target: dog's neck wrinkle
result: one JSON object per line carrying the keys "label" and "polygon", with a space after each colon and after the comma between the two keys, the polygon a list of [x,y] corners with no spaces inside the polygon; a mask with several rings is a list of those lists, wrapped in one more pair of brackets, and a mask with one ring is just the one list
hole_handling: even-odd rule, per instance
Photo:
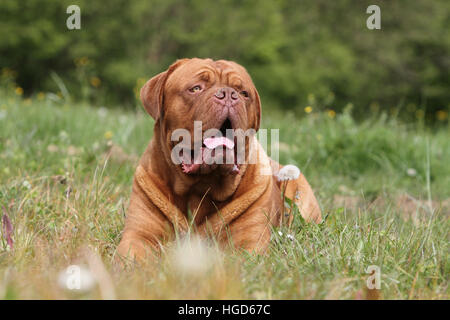
{"label": "dog's neck wrinkle", "polygon": [[194,225],[198,226],[204,221],[206,217],[215,213],[219,209],[224,205],[220,203],[215,203],[207,194],[201,197],[196,194],[190,194],[188,202],[188,209],[191,212]]}

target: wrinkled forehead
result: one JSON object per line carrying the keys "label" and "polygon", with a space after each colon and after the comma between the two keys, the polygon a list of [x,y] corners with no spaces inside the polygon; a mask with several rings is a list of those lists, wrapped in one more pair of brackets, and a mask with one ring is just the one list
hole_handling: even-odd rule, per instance
{"label": "wrinkled forehead", "polygon": [[240,86],[253,86],[252,81],[245,68],[235,62],[223,60],[219,60],[215,61],[210,59],[201,59],[195,58],[189,60],[176,69],[169,77],[167,80],[167,85],[172,85],[178,83],[182,83],[191,80],[197,80],[210,81],[217,80],[224,84]]}

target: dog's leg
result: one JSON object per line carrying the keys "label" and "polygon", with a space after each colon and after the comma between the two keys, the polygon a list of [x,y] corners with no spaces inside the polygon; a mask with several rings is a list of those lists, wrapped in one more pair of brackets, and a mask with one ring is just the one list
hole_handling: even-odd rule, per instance
{"label": "dog's leg", "polygon": [[134,183],[124,229],[121,241],[118,247],[117,252],[121,257],[142,260],[159,252],[160,247],[160,243],[169,240],[173,234],[173,229],[170,223],[147,198],[144,193],[139,187],[135,181]]}
{"label": "dog's leg", "polygon": [[227,239],[227,241],[231,241],[232,245],[236,248],[240,248],[252,253],[262,253],[267,249],[270,239],[270,230],[272,223],[270,223],[269,219],[264,213],[262,207],[254,210],[249,210],[239,217],[230,225],[226,235],[223,239]]}
{"label": "dog's leg", "polygon": [[[311,222],[319,223],[322,221],[321,210],[310,186],[303,174],[301,173],[299,177],[295,180],[289,180],[285,192],[285,196],[294,201],[296,205],[297,205],[302,216],[306,221]],[[277,184],[280,189],[281,187],[281,183],[275,176],[278,172],[283,166],[279,164],[270,158],[273,174]]]}
{"label": "dog's leg", "polygon": [[255,253],[263,253],[267,248],[269,244],[271,233],[271,228],[277,225],[278,223],[282,205],[281,198],[277,188],[271,183],[264,194],[241,215],[230,224],[228,230],[232,242],[234,247],[243,249]]}

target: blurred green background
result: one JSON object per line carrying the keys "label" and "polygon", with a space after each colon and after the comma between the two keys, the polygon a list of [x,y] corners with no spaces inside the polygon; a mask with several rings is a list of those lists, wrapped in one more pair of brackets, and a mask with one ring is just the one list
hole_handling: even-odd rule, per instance
{"label": "blurred green background", "polygon": [[[0,52],[1,86],[25,97],[53,93],[53,99],[62,98],[88,102],[95,105],[134,107],[137,103],[137,93],[145,80],[162,71],[176,59],[186,57],[205,57],[234,60],[247,68],[260,92],[265,108],[291,109],[299,113],[315,110],[327,110],[331,116],[345,108],[350,108],[356,117],[363,117],[369,113],[380,112],[395,114],[406,120],[420,118],[435,123],[448,121],[450,86],[449,68],[450,64],[450,0],[385,1],[327,0],[313,0],[245,1],[229,0],[207,1],[146,0],[138,1],[116,0],[101,1],[79,0],[60,1],[46,0],[1,0],[0,5]],[[66,25],[66,7],[76,3],[81,9],[81,30],[67,30]],[[381,7],[381,30],[370,30],[365,26],[368,15],[365,8],[375,3]]]}

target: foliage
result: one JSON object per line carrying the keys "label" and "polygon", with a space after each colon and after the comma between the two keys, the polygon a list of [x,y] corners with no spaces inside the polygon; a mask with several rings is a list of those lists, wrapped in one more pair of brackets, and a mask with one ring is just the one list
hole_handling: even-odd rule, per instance
{"label": "foliage", "polygon": [[[171,0],[132,1],[110,0],[106,6],[105,2],[82,0],[29,0],[25,1],[3,0],[0,4],[0,67],[7,73],[14,73],[19,86],[24,88],[26,94],[41,91],[62,91],[51,75],[53,70],[62,80],[72,97],[106,105],[122,103],[133,105],[136,93],[145,80],[164,69],[177,58],[198,56],[236,60],[247,68],[254,79],[264,102],[280,108],[302,110],[306,105],[340,111],[349,103],[354,104],[354,115],[365,116],[368,109],[402,110],[402,114],[411,114],[415,117],[448,118],[450,49],[449,25],[450,3],[445,0],[388,1],[314,0],[245,1],[227,0],[210,1],[202,0],[183,1]],[[77,3],[81,9],[81,30],[68,31],[65,25],[67,17],[66,6]],[[381,6],[381,30],[367,30],[366,25],[366,9],[371,3]]]}

